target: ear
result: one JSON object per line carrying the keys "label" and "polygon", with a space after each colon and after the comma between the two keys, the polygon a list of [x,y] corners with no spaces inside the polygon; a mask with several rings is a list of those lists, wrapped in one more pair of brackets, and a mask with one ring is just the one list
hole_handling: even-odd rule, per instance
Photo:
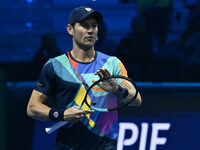
{"label": "ear", "polygon": [[72,37],[73,35],[73,26],[70,24],[68,24],[66,28],[68,32]]}

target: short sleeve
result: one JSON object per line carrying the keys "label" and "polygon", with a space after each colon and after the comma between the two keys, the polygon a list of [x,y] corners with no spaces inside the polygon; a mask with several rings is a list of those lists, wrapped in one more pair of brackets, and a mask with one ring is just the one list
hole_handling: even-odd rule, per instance
{"label": "short sleeve", "polygon": [[123,64],[117,57],[113,57],[114,59],[113,58],[114,63],[112,63],[116,66],[114,66],[115,70],[114,68],[114,74],[123,76],[127,76],[127,72]]}
{"label": "short sleeve", "polygon": [[55,86],[54,81],[55,83],[54,79],[55,79],[53,64],[52,65],[51,60],[49,60],[44,66],[41,71],[38,83],[37,84],[34,89],[48,96],[50,95],[54,88],[54,84]]}

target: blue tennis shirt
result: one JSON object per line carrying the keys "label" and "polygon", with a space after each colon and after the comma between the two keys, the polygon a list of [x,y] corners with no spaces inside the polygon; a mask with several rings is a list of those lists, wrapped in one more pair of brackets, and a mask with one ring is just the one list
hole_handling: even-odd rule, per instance
{"label": "blue tennis shirt", "polygon": [[[96,51],[95,59],[91,62],[87,63],[77,62],[71,55],[69,51],[67,53],[49,60],[44,66],[40,74],[39,81],[34,89],[46,95],[53,100],[54,108],[68,108],[75,105],[79,106],[82,102],[87,89],[82,83],[86,83],[88,85],[92,85],[92,80],[97,80],[99,79],[98,75],[93,74],[100,68],[105,68],[113,75],[122,75],[126,77],[127,73],[121,61],[117,58],[113,56],[109,56],[100,52]],[[108,143],[113,140],[116,141],[118,137],[118,115],[116,110],[111,112],[96,112],[93,114],[88,114],[86,118],[81,119],[79,122],[72,124],[68,124],[58,130],[57,137],[57,143],[62,142],[60,143],[68,145],[71,149],[79,147],[80,144],[83,148],[83,141],[92,141],[95,143],[102,143],[102,141],[109,141]],[[82,105],[82,109],[89,109],[86,105]]]}

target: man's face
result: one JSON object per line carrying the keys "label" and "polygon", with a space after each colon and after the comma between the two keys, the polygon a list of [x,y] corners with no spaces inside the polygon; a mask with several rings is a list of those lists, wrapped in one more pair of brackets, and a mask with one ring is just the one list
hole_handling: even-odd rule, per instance
{"label": "man's face", "polygon": [[98,26],[96,20],[92,18],[87,18],[89,19],[86,19],[80,22],[76,22],[74,25],[73,31],[72,34],[74,42],[80,47],[82,47],[88,49],[93,47],[96,41],[98,30]]}

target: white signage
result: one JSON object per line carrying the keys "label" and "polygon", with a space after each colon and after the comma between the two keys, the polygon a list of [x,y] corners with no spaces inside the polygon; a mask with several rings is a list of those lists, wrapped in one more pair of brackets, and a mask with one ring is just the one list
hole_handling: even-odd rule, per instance
{"label": "white signage", "polygon": [[[141,123],[141,130],[140,132],[138,127],[135,123],[127,122],[120,122],[119,125],[119,133],[117,149],[119,150],[123,150],[124,145],[125,146],[129,146],[133,145],[139,140],[139,146],[138,150],[148,150],[146,149],[148,133],[149,123]],[[158,135],[159,131],[163,130],[165,131],[169,130],[169,129],[171,125],[170,123],[153,123],[151,124],[152,128],[151,137],[150,141],[149,150],[156,150],[157,145],[165,145],[167,138],[165,137],[158,137]],[[130,130],[132,133],[131,137],[130,137],[127,139],[125,139],[125,134],[127,130]],[[139,135],[140,133],[140,140],[139,138],[138,140]]]}

